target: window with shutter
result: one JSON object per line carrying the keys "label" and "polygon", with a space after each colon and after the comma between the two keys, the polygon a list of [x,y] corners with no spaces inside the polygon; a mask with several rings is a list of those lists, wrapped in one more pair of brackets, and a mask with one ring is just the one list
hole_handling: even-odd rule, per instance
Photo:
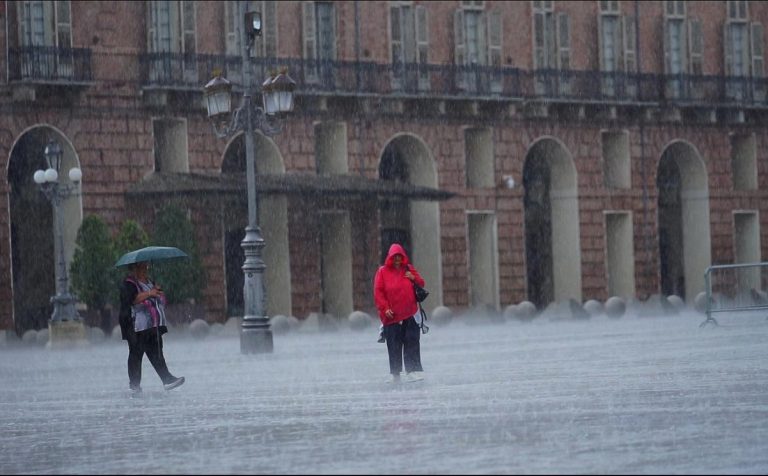
{"label": "window with shutter", "polygon": [[636,98],[638,90],[638,78],[636,75],[637,71],[636,24],[636,17],[631,15],[622,16],[622,30],[623,34],[622,38],[624,49],[623,53],[624,64],[623,66],[625,74],[623,76],[624,80],[622,84],[625,97],[630,98]]}
{"label": "window with shutter", "polygon": [[151,81],[159,81],[171,84],[177,83],[196,84],[200,81],[197,77],[196,40],[196,6],[194,1],[164,0],[147,1],[147,20],[148,51],[155,54],[150,57],[149,72]]}
{"label": "window with shutter", "polygon": [[502,19],[501,15],[490,12],[487,17],[488,27],[487,25],[488,40],[488,55],[487,64],[489,65],[491,74],[490,83],[491,92],[496,93],[501,93],[503,88],[501,71],[502,65]]}
{"label": "window with shutter", "polygon": [[160,1],[148,1],[149,7],[154,13],[152,29],[154,30],[154,37],[151,43],[154,47],[152,52],[157,53],[166,53],[174,51],[174,45],[177,44],[171,40],[173,36],[171,19],[173,2],[169,1]]}
{"label": "window with shutter", "polygon": [[485,2],[481,0],[466,1],[462,0],[461,3],[462,8],[466,10],[483,10],[485,6]]}
{"label": "window with shutter", "polygon": [[724,48],[726,71],[726,94],[729,99],[739,100],[743,98],[746,91],[746,83],[749,73],[750,51],[748,23],[738,20],[730,20],[724,23]]}
{"label": "window with shutter", "polygon": [[238,6],[236,0],[227,0],[224,2],[225,12],[225,34],[226,56],[241,56],[239,41],[238,42],[237,18],[239,18],[238,11]]}
{"label": "window with shutter", "polygon": [[179,16],[181,21],[179,30],[181,33],[179,40],[180,44],[180,51],[183,55],[182,60],[184,80],[189,84],[197,82],[196,40],[196,11],[195,2],[184,0],[179,6],[181,11]]}
{"label": "window with shutter", "polygon": [[691,18],[687,20],[688,42],[688,77],[686,82],[687,90],[690,96],[697,99],[702,99],[703,88],[697,86],[699,78],[703,73],[703,40],[701,28],[701,21],[695,18]]}
{"label": "window with shutter", "polygon": [[278,55],[277,47],[278,41],[278,36],[277,5],[277,1],[261,1],[263,31],[262,38],[262,53],[265,58],[276,58]]}
{"label": "window with shutter", "polygon": [[333,2],[315,2],[317,27],[316,26],[317,40],[317,48],[318,58],[322,60],[335,60],[336,55],[335,14],[335,8]]}
{"label": "window with shutter", "polygon": [[686,79],[684,75],[688,72],[688,45],[687,23],[685,19],[685,1],[666,1],[664,25],[664,50],[666,82],[666,97],[671,98],[681,98],[686,90]]}
{"label": "window with shutter", "polygon": [[336,13],[333,2],[310,1],[303,1],[302,9],[303,45],[305,62],[304,67],[305,81],[312,83],[321,82],[329,87],[335,85],[336,33]]}
{"label": "window with shutter", "polygon": [[540,95],[552,93],[556,72],[547,70],[556,69],[557,59],[557,48],[554,11],[554,5],[552,1],[533,2],[534,69],[543,71],[536,71],[534,84],[536,94]]}
{"label": "window with shutter", "polygon": [[393,72],[392,82],[394,90],[399,90],[402,86],[404,71],[405,55],[403,50],[402,33],[401,10],[401,6],[392,6],[390,9],[390,39],[391,61]]}
{"label": "window with shutter", "polygon": [[696,18],[691,18],[688,20],[689,44],[689,72],[693,75],[703,75],[703,39],[700,20]]}
{"label": "window with shutter", "polygon": [[457,69],[456,80],[456,88],[463,90],[467,88],[467,81],[465,69],[466,60],[465,47],[464,20],[464,11],[461,9],[457,9],[454,13],[453,29],[454,31],[454,62]]}
{"label": "window with shutter", "polygon": [[182,33],[180,48],[180,52],[187,54],[194,54],[196,51],[196,24],[195,1],[184,1],[181,3],[182,11],[181,19],[182,21],[182,26],[180,29]]}
{"label": "window with shutter", "polygon": [[420,5],[416,7],[416,21],[417,59],[419,75],[418,79],[419,89],[425,91],[430,89],[430,77],[428,67],[429,35],[427,9]]}
{"label": "window with shutter", "polygon": [[69,0],[59,0],[55,2],[56,6],[56,46],[60,48],[72,48],[71,25],[71,8]]}
{"label": "window with shutter", "polygon": [[44,1],[23,1],[19,10],[20,20],[19,19],[20,31],[20,43],[22,47],[45,46],[46,42],[45,14]]}
{"label": "window with shutter", "polygon": [[71,78],[74,73],[74,66],[72,46],[72,30],[71,9],[70,0],[48,0],[44,1],[23,1],[17,3],[18,27],[19,44],[24,48],[24,52],[20,60],[21,76],[25,78],[52,79]]}
{"label": "window with shutter", "polygon": [[619,1],[615,0],[600,0],[599,3],[600,14],[618,14],[620,11]]}
{"label": "window with shutter", "polygon": [[541,2],[534,2],[534,21],[533,25],[534,29],[534,65],[535,69],[544,69],[555,68],[557,63],[556,53],[557,49],[554,10],[554,5],[552,1],[543,1]]}
{"label": "window with shutter", "polygon": [[766,87],[764,77],[764,68],[763,27],[761,23],[754,21],[751,25],[751,39],[752,69],[753,98],[760,101],[766,100]]}
{"label": "window with shutter", "polygon": [[686,8],[685,1],[679,0],[666,0],[665,3],[665,16],[668,18],[685,18],[686,14]]}
{"label": "window with shutter", "polygon": [[455,27],[462,36],[463,52],[463,62],[459,65],[464,67],[464,78],[460,81],[465,89],[475,92],[488,92],[490,87],[490,75],[485,67],[489,60],[489,47],[488,15],[482,9],[484,2],[465,2],[458,23],[455,16]]}
{"label": "window with shutter", "polygon": [[601,3],[601,12],[598,22],[599,43],[600,57],[601,81],[601,87],[603,95],[610,97],[615,97],[617,77],[616,72],[621,69],[622,37],[622,29],[621,18],[618,13],[618,5],[611,5],[615,2],[608,1]]}
{"label": "window with shutter", "polygon": [[71,22],[71,6],[69,0],[57,0],[55,4],[56,45],[57,46],[56,59],[56,74],[58,78],[72,78],[74,74],[74,61],[72,49]]}
{"label": "window with shutter", "polygon": [[570,72],[567,70],[570,70],[570,23],[568,15],[562,12],[557,15],[557,41],[558,47],[557,62],[557,66],[559,70],[559,89],[561,94],[569,95],[571,91]]}
{"label": "window with shutter", "polygon": [[636,73],[637,69],[636,28],[636,20],[635,16],[628,15],[623,17],[623,28],[624,62],[624,71],[629,74]]}
{"label": "window with shutter", "polygon": [[318,70],[316,62],[317,58],[315,18],[315,8],[314,1],[304,1],[302,5],[303,49],[303,56],[305,61],[304,72],[304,78],[306,82],[313,83],[318,81]]}

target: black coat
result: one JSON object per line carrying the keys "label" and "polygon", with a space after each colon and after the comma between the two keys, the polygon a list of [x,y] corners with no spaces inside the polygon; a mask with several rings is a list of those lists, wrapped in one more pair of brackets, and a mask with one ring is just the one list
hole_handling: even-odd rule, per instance
{"label": "black coat", "polygon": [[[132,307],[139,290],[136,285],[126,277],[120,284],[120,302],[119,323],[121,330],[122,339],[132,343],[136,343],[136,334],[134,326],[135,323],[132,314]],[[159,330],[161,335],[167,332],[167,326],[160,326]],[[152,332],[151,328],[140,332]]]}

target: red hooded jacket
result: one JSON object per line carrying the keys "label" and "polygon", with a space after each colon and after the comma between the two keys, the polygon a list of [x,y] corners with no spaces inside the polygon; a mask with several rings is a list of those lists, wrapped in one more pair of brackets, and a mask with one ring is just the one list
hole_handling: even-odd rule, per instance
{"label": "red hooded jacket", "polygon": [[[405,320],[412,316],[419,310],[415,297],[412,281],[404,276],[407,269],[414,277],[415,283],[424,288],[425,282],[416,269],[410,264],[407,256],[401,245],[394,243],[390,248],[384,265],[379,268],[374,278],[374,298],[381,322],[385,325],[393,324]],[[402,263],[399,269],[393,266],[393,257],[398,254],[403,255]],[[387,317],[386,312],[390,308],[394,314],[393,318]]]}

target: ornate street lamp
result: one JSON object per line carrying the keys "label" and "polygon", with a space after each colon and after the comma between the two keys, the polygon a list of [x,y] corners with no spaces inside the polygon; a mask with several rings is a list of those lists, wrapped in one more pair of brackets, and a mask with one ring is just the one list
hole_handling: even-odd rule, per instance
{"label": "ornate street lamp", "polygon": [[[273,351],[273,341],[268,318],[265,314],[266,292],[262,276],[266,267],[262,258],[262,250],[265,245],[257,220],[255,163],[254,158],[254,131],[258,130],[268,136],[277,135],[281,130],[279,119],[293,110],[293,94],[296,84],[285,72],[266,79],[262,85],[263,107],[256,106],[252,99],[252,70],[248,51],[253,37],[261,34],[261,18],[252,13],[243,13],[244,22],[239,28],[246,27],[249,41],[243,41],[241,50],[244,82],[244,92],[241,106],[231,114],[231,83],[218,74],[204,86],[205,103],[217,138],[231,137],[242,130],[245,140],[247,189],[248,201],[248,223],[241,245],[245,253],[245,260],[242,267],[244,274],[244,314],[241,326],[240,340],[242,353],[267,353]],[[237,2],[241,8],[247,2]],[[245,39],[247,35],[241,34],[240,38]]]}
{"label": "ornate street lamp", "polygon": [[61,204],[65,199],[78,193],[80,182],[82,178],[82,171],[76,167],[69,170],[68,174],[71,184],[65,184],[59,181],[59,172],[62,164],[63,154],[62,148],[55,140],[51,140],[45,148],[44,153],[48,168],[44,170],[37,170],[32,177],[54,209],[54,236],[57,255],[57,264],[55,268],[56,284],[56,295],[50,298],[54,306],[51,318],[51,342],[54,342],[54,326],[66,321],[82,321],[75,307],[76,299],[69,291],[67,265],[64,250],[63,227],[63,218],[61,210]]}

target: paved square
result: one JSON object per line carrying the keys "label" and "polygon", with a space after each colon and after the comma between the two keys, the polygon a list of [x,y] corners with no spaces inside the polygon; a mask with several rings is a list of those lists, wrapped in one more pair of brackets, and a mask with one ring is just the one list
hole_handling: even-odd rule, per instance
{"label": "paved square", "polygon": [[361,332],[276,334],[274,354],[241,356],[238,337],[210,337],[202,341],[168,335],[165,352],[171,371],[188,379],[184,386],[167,393],[145,358],[143,372],[144,397],[131,400],[127,394],[127,345],[112,342],[72,351],[52,351],[40,348],[0,348],[0,473],[666,473],[768,473],[768,323],[763,316],[717,316],[722,326],[698,329],[703,316],[690,314],[674,317],[642,318],[630,315],[616,321],[600,316],[584,322],[539,320],[530,323],[474,324],[459,320],[442,327],[435,324],[421,342],[426,381],[398,385],[388,384],[386,346],[376,343],[376,328]]}

